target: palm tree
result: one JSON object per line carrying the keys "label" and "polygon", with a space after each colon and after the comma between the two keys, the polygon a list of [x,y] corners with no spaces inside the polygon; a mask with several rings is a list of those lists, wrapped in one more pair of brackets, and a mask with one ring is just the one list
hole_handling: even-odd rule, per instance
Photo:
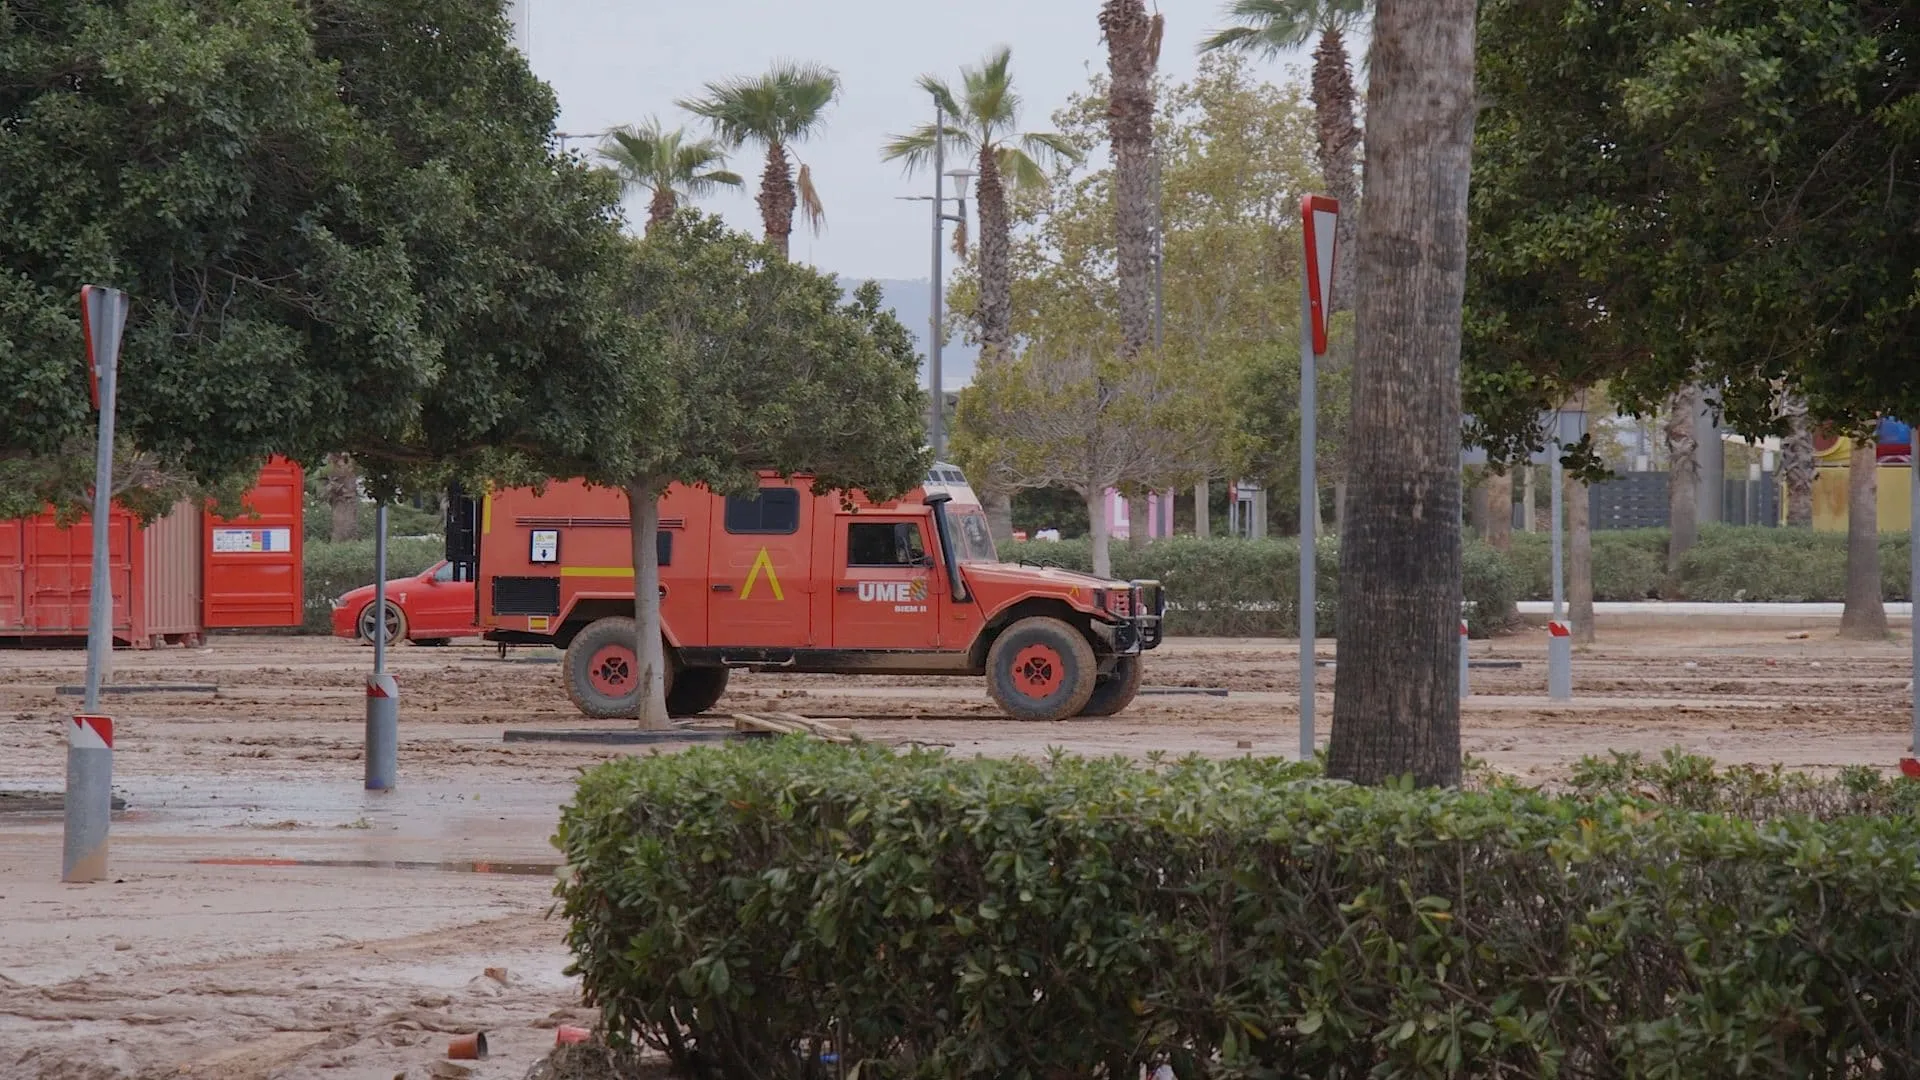
{"label": "palm tree", "polygon": [[[1357,97],[1345,42],[1346,33],[1366,22],[1374,0],[1231,0],[1224,13],[1238,25],[1214,33],[1200,44],[1201,51],[1235,50],[1271,56],[1300,47],[1318,35],[1309,98],[1316,112],[1317,159],[1330,194],[1342,203],[1339,227],[1341,248],[1351,252],[1357,229],[1359,203],[1357,153],[1363,133],[1357,123]],[[1336,308],[1349,308],[1353,297],[1351,286],[1358,259],[1344,259],[1337,264],[1334,295]]]}
{"label": "palm tree", "polygon": [[613,167],[626,186],[651,191],[648,218],[648,229],[671,216],[683,199],[699,198],[723,187],[740,188],[744,182],[738,174],[720,168],[725,162],[725,152],[714,140],[689,138],[684,129],[665,130],[655,117],[644,123],[612,129],[599,149],[599,157]]}
{"label": "palm tree", "polygon": [[890,140],[883,149],[883,159],[904,161],[909,173],[931,164],[936,141],[944,143],[943,149],[972,154],[977,160],[976,196],[980,221],[978,301],[975,314],[985,364],[1003,359],[1011,348],[1010,241],[1009,189],[1016,191],[1043,187],[1049,182],[1044,166],[1055,159],[1079,160],[1080,153],[1064,136],[1054,133],[1017,133],[1020,100],[1012,85],[1009,48],[1001,47],[980,65],[962,69],[960,93],[935,75],[922,76],[918,84],[937,100],[948,122],[939,133],[931,122]]}
{"label": "palm tree", "polygon": [[832,69],[815,64],[781,63],[762,75],[708,83],[704,98],[677,102],[679,106],[709,121],[720,140],[733,149],[750,143],[765,147],[766,160],[757,202],[762,212],[766,241],[786,256],[797,205],[816,234],[824,222],[824,210],[806,163],[800,163],[797,178],[789,159],[793,145],[816,133],[823,124],[825,112],[839,94],[840,78]]}

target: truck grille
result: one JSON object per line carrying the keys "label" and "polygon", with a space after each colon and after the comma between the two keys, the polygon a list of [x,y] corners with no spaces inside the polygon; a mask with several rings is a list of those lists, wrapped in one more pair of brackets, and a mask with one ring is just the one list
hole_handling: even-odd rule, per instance
{"label": "truck grille", "polygon": [[496,615],[555,615],[559,614],[560,582],[557,577],[498,577],[493,580],[492,597],[492,612]]}

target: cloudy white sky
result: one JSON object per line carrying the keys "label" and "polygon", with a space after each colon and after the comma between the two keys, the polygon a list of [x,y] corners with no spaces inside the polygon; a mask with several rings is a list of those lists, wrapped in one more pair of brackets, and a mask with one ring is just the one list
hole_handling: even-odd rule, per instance
{"label": "cloudy white sky", "polygon": [[[929,258],[927,205],[895,198],[929,192],[930,182],[879,160],[879,148],[889,135],[931,120],[930,104],[914,80],[927,71],[957,79],[959,70],[1003,43],[1013,49],[1015,80],[1024,100],[1023,127],[1033,131],[1096,71],[1104,71],[1105,56],[1096,21],[1100,0],[974,0],[965,4],[924,0],[704,0],[638,3],[633,0],[518,0],[517,22],[534,71],[559,93],[561,132],[588,133],[658,114],[670,124],[686,119],[671,102],[698,94],[706,81],[759,71],[778,58],[826,63],[842,75],[844,90],[821,137],[797,149],[812,168],[827,211],[826,229],[818,238],[796,231],[794,255],[847,278],[926,278]],[[1158,0],[1169,25],[1161,69],[1177,78],[1193,73],[1196,42],[1220,24],[1220,0]],[[736,226],[758,232],[759,218],[751,197],[760,162],[747,155],[732,163],[750,181],[745,193],[712,198],[704,204]],[[1268,65],[1274,79],[1285,78],[1300,57]]]}

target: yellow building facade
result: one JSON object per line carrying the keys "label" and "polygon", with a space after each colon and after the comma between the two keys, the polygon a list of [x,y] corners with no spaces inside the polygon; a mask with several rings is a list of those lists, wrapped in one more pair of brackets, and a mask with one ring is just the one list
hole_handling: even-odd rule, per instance
{"label": "yellow building facade", "polygon": [[[1851,439],[1840,438],[1830,447],[1817,453],[1812,495],[1813,529],[1820,531],[1845,532],[1848,524]],[[1877,468],[1877,524],[1879,533],[1906,533],[1909,529],[1911,505],[1911,468],[1905,463],[1896,465],[1882,465]],[[1783,488],[1779,504],[1784,515],[1787,499]]]}

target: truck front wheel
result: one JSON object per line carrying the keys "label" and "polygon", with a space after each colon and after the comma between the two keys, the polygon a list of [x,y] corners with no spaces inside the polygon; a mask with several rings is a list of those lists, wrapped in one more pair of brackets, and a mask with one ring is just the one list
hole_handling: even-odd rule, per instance
{"label": "truck front wheel", "polygon": [[1053,721],[1075,716],[1085,708],[1096,687],[1097,663],[1090,644],[1077,630],[1056,618],[1032,617],[1014,623],[997,638],[988,654],[987,677],[989,692],[1004,713],[1015,719],[1029,721]]}
{"label": "truck front wheel", "polygon": [[1143,664],[1139,655],[1125,655],[1117,658],[1111,673],[1098,679],[1093,692],[1086,705],[1078,715],[1088,717],[1102,717],[1113,716],[1125,709],[1136,697],[1141,684]]}
{"label": "truck front wheel", "polygon": [[[601,719],[637,717],[640,688],[640,669],[635,655],[636,623],[629,617],[608,617],[592,622],[575,636],[566,649],[563,666],[564,680],[569,697],[584,715]],[[667,695],[671,696],[674,688],[673,669],[670,661],[664,674]]]}

